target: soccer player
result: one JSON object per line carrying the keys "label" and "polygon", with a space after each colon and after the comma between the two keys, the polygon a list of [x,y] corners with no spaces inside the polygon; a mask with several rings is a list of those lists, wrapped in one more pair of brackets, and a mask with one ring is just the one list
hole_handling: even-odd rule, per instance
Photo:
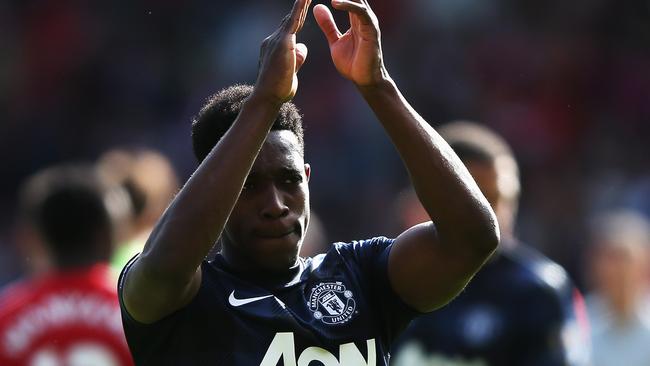
{"label": "soccer player", "polygon": [[[492,206],[497,215],[502,237],[500,248],[461,294],[444,308],[414,320],[395,345],[393,366],[456,365],[505,366],[556,365],[587,365],[589,361],[589,339],[583,300],[561,267],[525,245],[519,243],[512,233],[520,188],[517,165],[511,151],[504,140],[486,127],[470,122],[453,122],[441,128],[441,133],[465,164]],[[412,202],[409,206],[409,216],[414,217],[414,209],[418,208],[423,211],[419,203]]]}
{"label": "soccer player", "polygon": [[21,197],[21,205],[24,219],[33,226],[45,244],[50,262],[54,267],[47,272],[33,278],[20,281],[5,288],[0,295],[0,366],[60,365],[77,366],[87,365],[108,366],[124,366],[133,364],[121,325],[119,304],[115,287],[115,279],[108,264],[112,249],[112,217],[108,205],[113,197],[89,167],[61,166],[48,169],[34,176],[27,182]]}
{"label": "soccer player", "polygon": [[[324,255],[304,259],[297,256],[309,219],[309,192],[307,183],[312,168],[304,162],[301,117],[291,100],[298,87],[297,71],[306,59],[307,47],[295,41],[308,13],[309,0],[296,0],[292,10],[275,32],[262,43],[259,74],[254,87],[235,86],[216,94],[193,121],[193,143],[200,165],[170,205],[155,228],[143,252],[124,267],[119,286],[126,338],[138,365],[220,365],[305,366],[318,363],[328,366],[387,365],[390,342],[416,313],[431,311],[446,303],[461,290],[498,245],[499,235],[495,217],[488,203],[462,163],[447,144],[404,100],[383,64],[377,18],[366,0],[332,1],[332,7],[349,13],[352,28],[341,34],[328,7],[317,4],[313,13],[328,42],[335,66],[342,75],[352,81],[384,127],[402,157],[423,204],[433,221],[409,229],[393,240],[381,237],[335,245]],[[219,237],[223,250],[213,261],[205,262],[204,258]]]}

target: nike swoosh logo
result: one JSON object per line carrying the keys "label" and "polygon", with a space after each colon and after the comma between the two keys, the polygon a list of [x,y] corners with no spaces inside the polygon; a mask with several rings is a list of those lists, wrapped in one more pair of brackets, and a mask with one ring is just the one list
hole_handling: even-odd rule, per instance
{"label": "nike swoosh logo", "polygon": [[237,307],[244,305],[264,299],[268,298],[273,297],[273,295],[269,295],[265,296],[257,297],[243,299],[239,299],[235,298],[235,291],[233,290],[230,295],[228,300],[229,300],[230,305]]}

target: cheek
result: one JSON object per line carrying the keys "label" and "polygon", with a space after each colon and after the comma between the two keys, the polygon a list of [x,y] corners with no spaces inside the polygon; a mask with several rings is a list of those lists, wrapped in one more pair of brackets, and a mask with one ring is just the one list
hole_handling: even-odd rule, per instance
{"label": "cheek", "polygon": [[300,234],[303,239],[306,234],[310,219],[310,210],[309,191],[306,186],[298,195],[298,200],[300,207],[299,209],[296,209],[296,213],[298,214],[301,225],[302,233]]}
{"label": "cheek", "polygon": [[294,197],[296,203],[296,208],[301,211],[303,214],[309,211],[310,204],[309,203],[309,191],[308,187],[306,183],[300,185],[300,187],[297,191]]}

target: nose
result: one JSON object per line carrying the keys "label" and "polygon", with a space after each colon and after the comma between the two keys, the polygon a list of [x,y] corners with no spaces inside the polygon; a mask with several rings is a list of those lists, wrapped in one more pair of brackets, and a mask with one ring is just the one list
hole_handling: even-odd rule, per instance
{"label": "nose", "polygon": [[277,189],[272,183],[266,190],[264,197],[264,201],[262,206],[261,215],[264,219],[275,219],[284,217],[289,214],[289,208],[285,203],[283,197],[282,192]]}

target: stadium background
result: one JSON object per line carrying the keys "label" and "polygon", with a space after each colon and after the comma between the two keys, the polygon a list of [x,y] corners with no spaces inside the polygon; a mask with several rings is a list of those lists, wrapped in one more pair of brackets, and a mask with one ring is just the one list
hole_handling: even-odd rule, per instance
{"label": "stadium background", "polygon": [[[513,146],[522,169],[523,191],[518,230],[519,236],[565,266],[581,287],[585,286],[581,270],[587,219],[599,209],[623,205],[650,212],[650,1],[576,0],[565,2],[498,0],[373,0],[372,4],[381,19],[386,66],[416,109],[435,126],[452,119],[479,120],[504,135]],[[189,136],[190,119],[210,93],[235,82],[255,82],[259,44],[290,6],[290,1],[180,1],[176,0],[92,2],[67,0],[7,0],[0,2],[0,272],[0,285],[20,275],[28,258],[17,257],[12,234],[17,189],[27,175],[50,164],[65,161],[92,161],[106,149],[117,146],[144,146],[158,149],[170,158],[183,181],[195,168]],[[305,114],[307,159],[312,165],[312,206],[324,223],[329,240],[348,240],[378,234],[395,235],[394,196],[409,183],[395,150],[350,83],[339,77],[331,63],[324,38],[311,16],[298,40],[306,43],[311,53],[300,74],[300,87],[295,101]]]}

